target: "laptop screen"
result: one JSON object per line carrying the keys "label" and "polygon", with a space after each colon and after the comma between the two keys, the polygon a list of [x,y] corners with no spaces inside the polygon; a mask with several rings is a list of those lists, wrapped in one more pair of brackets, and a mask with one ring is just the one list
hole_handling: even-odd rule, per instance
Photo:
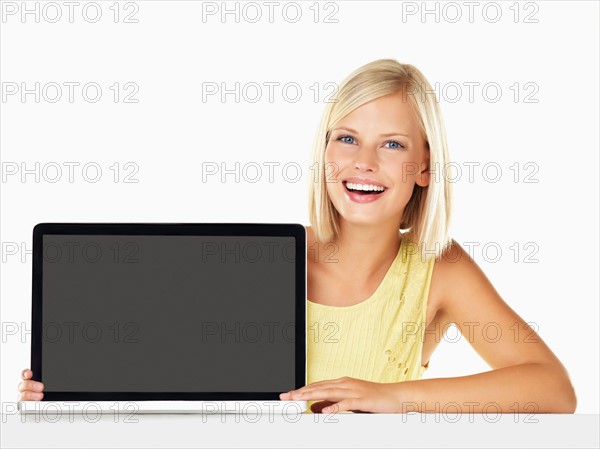
{"label": "laptop screen", "polygon": [[281,392],[296,388],[296,240],[293,236],[169,235],[92,235],[44,234],[42,247],[41,312],[41,349],[42,379],[46,392],[141,392],[145,393],[196,392]]}

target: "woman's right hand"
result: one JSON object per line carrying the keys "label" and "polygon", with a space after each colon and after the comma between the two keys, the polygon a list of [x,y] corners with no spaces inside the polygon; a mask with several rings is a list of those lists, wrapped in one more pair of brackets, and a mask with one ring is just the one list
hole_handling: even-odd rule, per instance
{"label": "woman's right hand", "polygon": [[44,386],[42,382],[30,380],[33,374],[30,369],[24,369],[21,374],[22,380],[18,386],[19,393],[18,401],[32,401],[41,400],[43,397],[43,390]]}

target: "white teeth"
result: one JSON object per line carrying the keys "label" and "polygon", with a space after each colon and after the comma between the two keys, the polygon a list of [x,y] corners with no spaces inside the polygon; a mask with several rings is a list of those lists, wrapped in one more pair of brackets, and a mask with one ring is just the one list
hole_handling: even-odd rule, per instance
{"label": "white teeth", "polygon": [[384,187],[372,185],[355,184],[353,183],[347,182],[346,185],[348,189],[356,190],[369,191],[383,191]]}

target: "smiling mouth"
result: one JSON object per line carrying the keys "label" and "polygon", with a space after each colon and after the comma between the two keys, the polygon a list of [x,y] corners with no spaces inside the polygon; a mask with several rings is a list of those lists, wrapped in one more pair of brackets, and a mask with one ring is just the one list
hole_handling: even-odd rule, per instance
{"label": "smiling mouth", "polygon": [[358,194],[362,196],[375,195],[373,196],[379,195],[383,193],[387,190],[387,188],[383,188],[383,190],[364,190],[352,188],[347,187],[347,181],[342,181],[343,185],[346,191]]}

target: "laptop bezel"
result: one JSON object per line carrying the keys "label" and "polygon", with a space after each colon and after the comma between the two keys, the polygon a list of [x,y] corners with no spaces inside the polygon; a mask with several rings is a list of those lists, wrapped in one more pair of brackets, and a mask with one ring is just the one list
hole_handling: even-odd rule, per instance
{"label": "laptop bezel", "polygon": [[[38,223],[33,230],[32,297],[31,365],[33,373],[33,380],[43,382],[42,352],[43,322],[42,310],[43,242],[43,235],[132,235],[249,236],[294,237],[296,241],[295,288],[295,389],[306,385],[306,258],[306,229],[302,224],[218,223]],[[279,400],[280,391],[250,392],[123,392],[81,392],[49,391],[45,389],[42,401],[173,401],[188,400],[192,401]]]}

